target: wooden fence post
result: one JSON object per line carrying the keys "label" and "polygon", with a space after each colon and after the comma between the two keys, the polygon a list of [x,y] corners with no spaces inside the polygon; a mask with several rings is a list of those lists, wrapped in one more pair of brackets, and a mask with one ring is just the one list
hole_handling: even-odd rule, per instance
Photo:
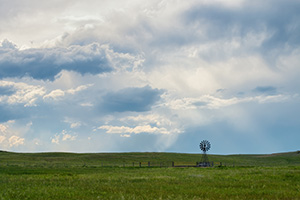
{"label": "wooden fence post", "polygon": [[141,162],[139,162],[139,167],[141,167]]}
{"label": "wooden fence post", "polygon": [[150,161],[148,161],[148,167],[150,167]]}

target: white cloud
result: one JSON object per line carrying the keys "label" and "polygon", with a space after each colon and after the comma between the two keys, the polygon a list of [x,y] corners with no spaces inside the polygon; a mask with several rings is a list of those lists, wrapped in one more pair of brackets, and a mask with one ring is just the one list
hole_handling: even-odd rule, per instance
{"label": "white cloud", "polygon": [[81,103],[80,106],[85,107],[93,107],[93,104],[89,102],[84,102],[86,103]]}
{"label": "white cloud", "polygon": [[5,124],[0,124],[0,142],[3,149],[8,148],[6,149],[10,149],[13,147],[17,147],[21,145],[24,145],[25,141],[25,138],[23,138],[17,135],[21,134],[21,133],[13,129],[9,126],[10,124],[9,122]]}
{"label": "white cloud", "polygon": [[124,134],[120,136],[123,137],[128,138],[132,136],[129,134]]}
{"label": "white cloud", "polygon": [[[176,117],[175,118],[167,114],[160,111],[157,111],[152,114],[148,114],[142,115],[141,114],[137,115],[127,116],[123,118],[119,119],[120,122],[126,124],[137,125],[141,126],[146,126],[150,124],[159,128],[163,128],[169,132],[170,133],[174,134],[183,132],[182,127],[182,126]],[[165,109],[164,105],[162,109]]]}
{"label": "white cloud", "polygon": [[[151,114],[141,114],[135,115],[133,114],[129,116],[118,118],[111,116],[104,119],[106,125],[101,126],[96,129],[105,130],[106,133],[111,134],[120,134],[121,137],[127,137],[132,135],[130,134],[138,134],[143,133],[150,134],[154,134],[158,136],[165,135],[173,135],[173,137],[181,133],[183,133],[183,129],[182,124],[178,122],[178,117],[174,116],[170,116],[160,112],[154,112]],[[109,125],[111,124],[122,124],[117,126]]]}
{"label": "white cloud", "polygon": [[27,126],[25,127],[29,128],[33,125],[32,121],[31,121],[25,125]]}
{"label": "white cloud", "polygon": [[167,119],[163,116],[156,114],[150,114],[148,115],[142,115],[132,116],[128,116],[124,118],[120,119],[120,121],[127,123],[137,123],[141,124],[146,125],[150,123],[150,124],[154,124],[158,126],[168,125],[168,126],[172,124],[172,122],[171,121]]}
{"label": "white cloud", "polygon": [[22,138],[21,138],[17,136],[11,136],[8,141],[9,141],[9,145],[10,147],[22,145],[24,144],[24,140],[26,139]]}
{"label": "white cloud", "polygon": [[62,141],[71,141],[76,140],[76,137],[78,136],[73,136],[69,134],[65,134],[67,133],[63,134]]}
{"label": "white cloud", "polygon": [[59,135],[55,135],[55,136],[51,138],[51,142],[57,144],[59,144],[60,138],[60,136]]}
{"label": "white cloud", "polygon": [[59,145],[61,141],[72,141],[76,140],[77,137],[78,136],[71,133],[67,133],[69,132],[67,130],[63,130],[61,133],[57,133],[52,137],[51,138],[51,142],[56,144]]}
{"label": "white cloud", "polygon": [[6,132],[7,128],[5,125],[0,124],[0,131],[2,134]]}
{"label": "white cloud", "polygon": [[133,133],[135,134],[146,133],[166,134],[170,134],[170,132],[164,128],[153,127],[149,125],[138,126],[131,128],[132,127],[120,126],[115,126],[105,125],[103,126],[98,127],[98,129],[106,130],[106,133],[113,134]]}
{"label": "white cloud", "polygon": [[30,85],[26,83],[19,82],[5,81],[0,81],[0,87],[11,87],[12,89],[12,94],[5,96],[0,96],[0,102],[5,102],[9,104],[24,104],[25,107],[30,106],[36,106],[35,102],[41,97],[45,94],[45,88],[41,86],[37,85]]}
{"label": "white cloud", "polygon": [[79,92],[87,89],[92,86],[94,85],[92,84],[88,84],[86,85],[82,85],[75,88],[68,89],[64,91],[65,90],[59,89],[52,90],[49,94],[48,94],[43,97],[44,100],[50,99],[53,100],[62,100],[64,96],[68,95],[66,94],[74,95]]}
{"label": "white cloud", "polygon": [[59,89],[58,89],[51,91],[51,92],[43,97],[43,99],[50,99],[57,100],[64,96],[65,96],[65,92]]}
{"label": "white cloud", "polygon": [[82,122],[77,121],[68,117],[66,117],[64,121],[66,123],[70,124],[70,128],[74,129],[75,128],[80,128],[78,127],[82,126]]}
{"label": "white cloud", "polygon": [[88,85],[83,85],[79,86],[74,89],[72,88],[66,91],[68,93],[73,95],[77,93],[78,92],[85,90],[90,87],[94,85],[92,84],[86,84]]}
{"label": "white cloud", "polygon": [[285,95],[280,94],[276,95],[261,95],[257,96],[239,97],[234,97],[225,99],[210,95],[204,95],[200,97],[196,98],[180,98],[172,100],[167,99],[165,105],[171,109],[178,110],[183,110],[204,109],[219,109],[223,107],[231,106],[237,104],[248,102],[268,103],[273,102],[283,102],[293,98],[293,97],[289,95]]}
{"label": "white cloud", "polygon": [[[74,0],[50,1],[45,3],[35,0],[26,3],[12,0],[0,7],[0,84],[0,121],[15,120],[15,125],[6,123],[0,127],[0,141],[4,148],[12,149],[65,150],[96,150],[110,151],[119,150],[117,144],[127,138],[131,145],[139,138],[141,146],[151,150],[174,150],[178,145],[178,151],[191,151],[190,144],[202,137],[210,137],[216,141],[228,139],[232,141],[243,136],[248,139],[257,133],[273,141],[281,141],[279,134],[270,127],[278,126],[287,127],[292,135],[299,132],[299,111],[297,102],[299,98],[299,22],[299,1],[269,0],[265,1],[235,0],[230,1],[222,0],[193,0],[189,1],[169,0],[137,1],[139,0],[84,1]],[[271,122],[261,123],[257,118],[267,112],[265,120],[272,118]],[[150,91],[160,91],[154,100],[143,104],[151,99]],[[278,120],[272,116],[285,116],[286,119]],[[84,133],[86,140],[77,136]],[[108,134],[96,134],[97,130]],[[145,86],[152,89],[139,90]],[[123,150],[129,149],[124,143]],[[48,103],[56,103],[54,108]]]}
{"label": "white cloud", "polygon": [[5,136],[1,135],[0,136],[0,143],[1,143],[7,138]]}
{"label": "white cloud", "polygon": [[71,123],[70,128],[77,128],[81,126],[81,123],[79,122],[74,122],[76,123]]}

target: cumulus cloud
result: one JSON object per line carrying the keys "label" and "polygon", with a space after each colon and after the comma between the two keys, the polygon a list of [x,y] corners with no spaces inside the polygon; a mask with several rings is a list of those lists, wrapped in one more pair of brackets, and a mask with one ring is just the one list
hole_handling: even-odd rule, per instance
{"label": "cumulus cloud", "polygon": [[156,113],[157,114],[140,114],[136,116],[127,116],[123,118],[120,119],[120,121],[128,124],[132,124],[136,123],[145,125],[148,124],[153,124],[156,126],[161,127],[159,126],[166,127],[175,127],[174,121],[171,119],[161,114],[160,115]]}
{"label": "cumulus cloud", "polygon": [[4,50],[15,50],[17,49],[17,45],[6,39],[5,39],[1,42],[0,47],[1,53],[4,52],[6,51]]}
{"label": "cumulus cloud", "polygon": [[13,147],[17,147],[21,145],[24,145],[25,139],[26,138],[23,138],[18,135],[20,133],[10,128],[11,127],[7,124],[0,124],[0,143],[2,147],[2,149],[5,148],[9,149]]}
{"label": "cumulus cloud", "polygon": [[264,103],[277,102],[285,102],[285,101],[294,99],[294,97],[289,95],[281,95],[283,94],[274,95],[273,87],[270,92],[268,88],[266,92],[264,87],[261,92],[259,89],[260,94],[261,93],[266,93],[266,95],[251,96],[243,97],[221,98],[216,96],[208,95],[204,95],[200,97],[196,98],[180,98],[172,100],[167,100],[165,105],[170,108],[176,110],[180,110],[201,109],[219,109],[223,107],[226,107],[238,104],[252,102]]}
{"label": "cumulus cloud", "polygon": [[[250,145],[246,147],[255,153],[258,140],[275,142],[285,140],[285,145],[293,142],[281,137],[280,130],[290,137],[296,136],[299,129],[299,87],[299,59],[300,5],[298,0],[235,0],[231,1],[223,0],[212,1],[202,0],[179,1],[175,0],[132,1],[128,0],[95,1],[63,0],[56,11],[57,1],[50,1],[44,4],[34,0],[25,4],[12,0],[6,2],[0,9],[0,41],[0,71],[0,123],[13,119],[23,124],[32,123],[28,128],[31,135],[1,134],[0,139],[9,148],[9,139],[14,136],[10,142],[16,144],[24,142],[23,147],[34,134],[39,144],[49,144],[35,147],[44,150],[83,150],[88,149],[92,151],[127,150],[139,143],[138,150],[161,150],[198,152],[196,143],[205,137],[214,143],[220,141],[238,146],[239,150],[244,149],[244,141]],[[220,144],[216,152],[222,152],[229,146]],[[296,142],[290,146],[297,147]],[[14,43],[3,38],[11,39]]]}
{"label": "cumulus cloud", "polygon": [[5,94],[6,95],[0,95],[0,102],[4,103],[13,104],[24,104],[25,108],[27,106],[34,106],[36,101],[42,96],[45,94],[45,88],[41,86],[37,85],[31,85],[21,82],[4,81],[0,81],[0,88],[4,88],[3,90]]}
{"label": "cumulus cloud", "polygon": [[43,97],[45,99],[50,99],[57,100],[59,98],[64,96],[65,94],[65,92],[59,89],[58,89],[51,91],[51,92]]}
{"label": "cumulus cloud", "polygon": [[75,88],[72,88],[66,91],[68,93],[72,94],[73,95],[78,92],[85,90],[90,87],[94,85],[92,84],[88,84],[86,85],[82,85]]}
{"label": "cumulus cloud", "polygon": [[75,135],[71,133],[70,133],[66,130],[64,130],[60,133],[55,134],[52,138],[51,136],[51,142],[55,144],[59,145],[61,141],[65,142],[68,141],[72,141],[76,140],[77,136],[78,135]]}
{"label": "cumulus cloud", "polygon": [[22,138],[21,138],[17,136],[12,136],[7,140],[9,141],[9,145],[10,147],[14,146],[18,146],[24,144],[24,140],[26,139]]}
{"label": "cumulus cloud", "polygon": [[56,135],[52,137],[51,140],[52,143],[59,144],[60,138],[60,136],[58,135]]}
{"label": "cumulus cloud", "polygon": [[0,143],[1,143],[7,138],[5,136],[1,135],[0,138]]}
{"label": "cumulus cloud", "polygon": [[259,35],[260,33],[267,32],[266,36],[261,44],[263,50],[282,47],[286,44],[293,46],[300,43],[300,40],[295,37],[300,27],[299,21],[295,20],[300,17],[299,13],[297,11],[300,7],[299,1],[292,0],[286,1],[278,0],[276,1],[245,1],[238,7],[225,7],[215,4],[203,5],[199,4],[192,7],[184,13],[185,18],[185,22],[193,25],[206,33],[202,36],[210,36],[207,38],[198,38],[201,39],[207,39],[214,40],[226,38],[241,37],[247,37],[247,35],[255,33]]}
{"label": "cumulus cloud", "polygon": [[88,73],[93,74],[97,74],[114,71],[107,54],[108,47],[95,43],[83,46],[75,45],[66,48],[62,47],[32,49],[21,50],[17,49],[9,49],[2,47],[0,53],[0,78],[13,77],[24,77],[28,76],[35,79],[50,80],[54,80],[55,76],[59,74],[63,70],[68,70],[77,72],[83,75]]}
{"label": "cumulus cloud", "polygon": [[76,140],[76,137],[78,136],[74,136],[70,134],[64,134],[62,138],[62,141],[67,141],[70,140],[68,141]]}
{"label": "cumulus cloud", "polygon": [[81,123],[79,122],[74,122],[76,123],[71,123],[70,128],[77,128],[81,126]]}
{"label": "cumulus cloud", "polygon": [[62,100],[64,96],[69,95],[67,94],[72,95],[74,95],[79,92],[85,90],[94,84],[88,84],[86,85],[82,85],[75,88],[68,89],[63,91],[64,90],[58,89],[52,90],[51,92],[46,95],[43,96],[43,99],[46,100]]}
{"label": "cumulus cloud", "polygon": [[64,122],[69,124],[71,129],[80,128],[78,127],[82,126],[82,122],[77,121],[73,119],[66,117],[64,121]]}
{"label": "cumulus cloud", "polygon": [[10,85],[8,86],[0,86],[0,96],[9,96],[15,93],[15,89]]}
{"label": "cumulus cloud", "polygon": [[5,133],[7,129],[8,128],[4,125],[0,124],[0,129],[1,133]]}
{"label": "cumulus cloud", "polygon": [[146,133],[150,133],[165,134],[169,134],[169,132],[164,128],[160,128],[149,126],[151,125],[138,126],[131,128],[132,127],[118,126],[113,126],[103,125],[105,126],[101,126],[97,128],[100,129],[106,130],[106,133],[115,134],[133,133],[135,134]]}
{"label": "cumulus cloud", "polygon": [[170,116],[163,113],[159,116],[155,111],[153,114],[149,114],[146,112],[144,113],[138,113],[134,114],[124,117],[116,117],[118,118],[112,116],[107,118],[104,125],[100,126],[93,131],[96,132],[103,130],[110,135],[118,135],[121,137],[129,138],[132,137],[139,137],[138,135],[142,134],[142,136],[151,135],[155,135],[156,140],[159,144],[164,142],[169,144],[160,145],[160,149],[163,146],[170,146],[174,142],[176,137],[184,132],[182,125],[178,120],[177,116]]}

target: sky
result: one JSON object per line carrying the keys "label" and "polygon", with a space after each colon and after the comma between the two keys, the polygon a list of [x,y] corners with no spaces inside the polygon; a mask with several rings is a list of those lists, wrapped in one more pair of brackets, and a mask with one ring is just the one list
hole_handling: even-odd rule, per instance
{"label": "sky", "polygon": [[186,1],[174,0],[54,0],[50,1],[32,0],[0,0],[0,150],[23,152],[163,152],[202,153],[198,146],[202,140],[209,140],[211,144],[210,154],[260,154],[293,151],[300,149],[300,0],[190,0]]}

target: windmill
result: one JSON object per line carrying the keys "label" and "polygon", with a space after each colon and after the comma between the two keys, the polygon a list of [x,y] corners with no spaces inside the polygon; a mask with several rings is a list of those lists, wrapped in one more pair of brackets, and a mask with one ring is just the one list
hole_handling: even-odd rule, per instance
{"label": "windmill", "polygon": [[200,163],[198,163],[198,166],[205,167],[211,166],[210,165],[210,161],[209,163],[208,157],[206,153],[210,148],[211,146],[210,142],[206,140],[202,140],[204,141],[201,141],[199,147],[200,145],[200,149],[203,151],[202,158],[202,159]]}

